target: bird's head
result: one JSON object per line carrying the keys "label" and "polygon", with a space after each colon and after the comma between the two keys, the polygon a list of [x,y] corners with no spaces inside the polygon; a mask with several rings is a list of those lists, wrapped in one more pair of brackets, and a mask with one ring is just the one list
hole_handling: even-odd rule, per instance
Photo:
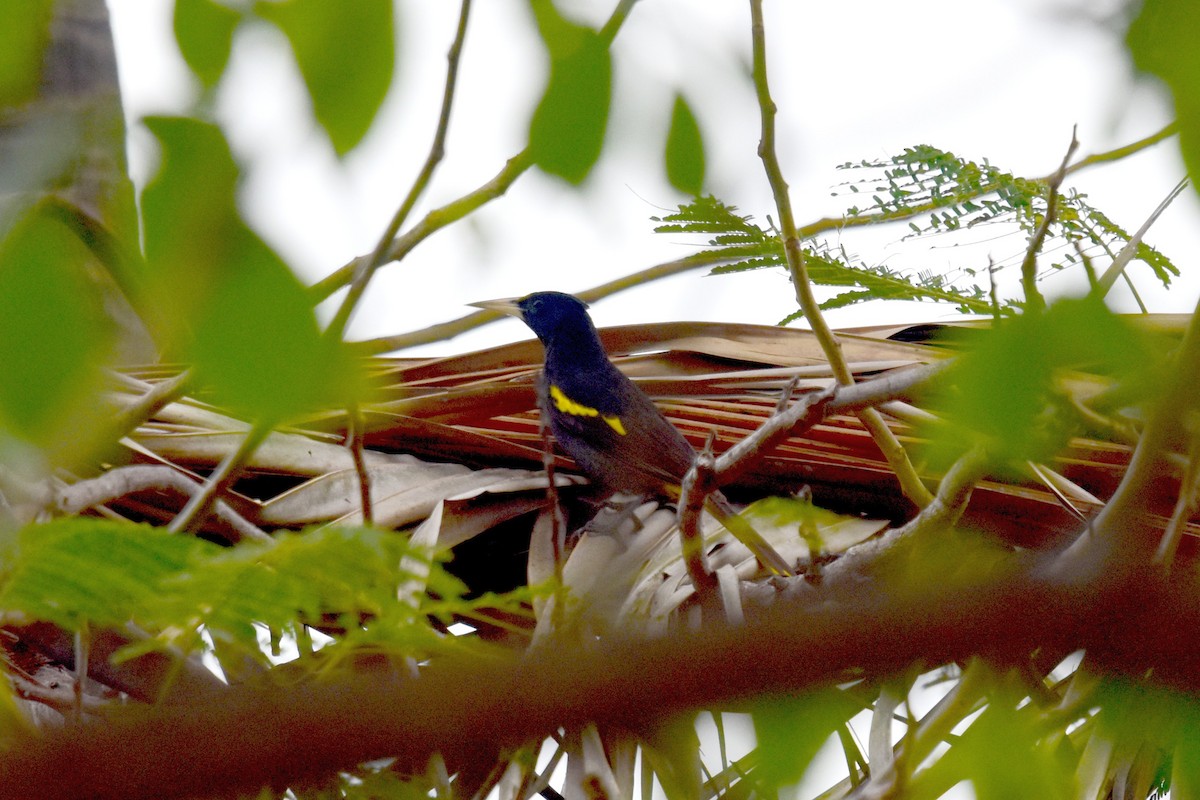
{"label": "bird's head", "polygon": [[572,295],[559,292],[538,292],[519,298],[509,298],[473,303],[469,305],[495,311],[521,318],[544,343],[559,338],[574,337],[594,330],[587,312],[588,305]]}

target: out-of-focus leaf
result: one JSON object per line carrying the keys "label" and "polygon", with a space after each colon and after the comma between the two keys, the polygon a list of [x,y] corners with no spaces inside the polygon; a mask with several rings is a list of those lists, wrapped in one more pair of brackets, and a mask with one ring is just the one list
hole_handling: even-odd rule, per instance
{"label": "out-of-focus leaf", "polygon": [[699,195],[702,190],[705,173],[705,157],[704,144],[699,126],[692,110],[682,95],[678,93],[675,98],[665,152],[665,166],[668,179],[672,186],[685,194]]}
{"label": "out-of-focus leaf", "polygon": [[800,780],[816,753],[831,734],[862,708],[857,703],[836,688],[826,688],[760,703],[752,713],[757,740],[760,765],[754,774],[756,779],[768,785],[777,787],[793,784]]}
{"label": "out-of-focus leaf", "polygon": [[97,398],[101,369],[111,355],[112,329],[83,272],[89,253],[84,244],[68,229],[50,215],[36,209],[27,215],[0,245],[0,435],[7,433],[46,449],[54,460],[85,444],[89,434],[99,427],[101,410]]}
{"label": "out-of-focus leaf", "polygon": [[182,55],[193,72],[205,86],[214,86],[219,80],[228,62],[230,56],[234,31],[241,18],[237,11],[215,0],[176,0],[174,14],[174,33]]}
{"label": "out-of-focus leaf", "polygon": [[49,39],[49,26],[52,16],[54,0],[24,0],[5,9],[4,21],[0,28],[0,110],[21,105],[33,99],[37,91],[42,70],[44,49]]}
{"label": "out-of-focus leaf", "polygon": [[975,347],[963,354],[947,376],[934,403],[951,423],[951,431],[935,438],[942,456],[950,460],[963,452],[965,442],[979,445],[1001,462],[1043,461],[1062,445],[1070,430],[1063,425],[1069,415],[1048,413],[1060,392],[1056,377],[1062,370],[1088,368],[1135,384],[1147,381],[1156,360],[1137,331],[1094,299],[1058,301],[1044,314],[1027,314],[1004,322],[992,331],[979,336]]}
{"label": "out-of-focus leaf", "polygon": [[1145,0],[1129,29],[1126,41],[1137,67],[1160,77],[1170,88],[1174,96],[1177,120],[1180,127],[1180,147],[1195,189],[1200,175],[1200,50],[1194,46],[1200,38],[1200,15],[1193,0]]}
{"label": "out-of-focus leaf", "polygon": [[611,97],[612,66],[606,42],[593,30],[573,23],[560,16],[549,0],[540,0],[534,4],[540,33],[551,59],[549,81],[531,120],[529,144],[535,161],[543,171],[578,185],[586,178],[602,151]]}
{"label": "out-of-focus leaf", "polygon": [[210,384],[221,402],[237,413],[252,419],[285,419],[353,394],[359,387],[354,366],[341,342],[329,342],[321,336],[304,287],[276,254],[239,219],[234,200],[238,171],[222,133],[213,126],[187,119],[155,118],[146,122],[163,145],[163,166],[143,196],[148,273],[145,278],[163,316],[158,321],[169,343],[181,346],[184,354],[194,361],[199,379]]}
{"label": "out-of-focus leaf", "polygon": [[944,758],[944,767],[955,769],[959,774],[970,778],[978,800],[1005,800],[1018,797],[1054,799],[1073,797],[1071,768],[1068,762],[1059,760],[1056,754],[1057,740],[1053,737],[1045,737],[1036,718],[1004,704],[1001,700],[993,699],[992,703],[951,748]]}
{"label": "out-of-focus leaf", "polygon": [[7,571],[0,586],[0,607],[77,631],[85,623],[104,625],[124,624],[132,619],[144,622],[146,612],[161,601],[160,581],[183,570],[200,551],[220,551],[218,546],[196,538],[171,534],[160,528],[85,517],[74,517],[26,527],[7,543],[5,563]]}
{"label": "out-of-focus leaf", "polygon": [[364,137],[384,99],[391,83],[395,64],[394,3],[389,0],[346,0],[339,2],[324,0],[287,0],[283,2],[259,2],[255,7],[256,13],[278,26],[289,40],[312,101],[315,118],[327,133],[336,153],[341,156],[353,149]]}

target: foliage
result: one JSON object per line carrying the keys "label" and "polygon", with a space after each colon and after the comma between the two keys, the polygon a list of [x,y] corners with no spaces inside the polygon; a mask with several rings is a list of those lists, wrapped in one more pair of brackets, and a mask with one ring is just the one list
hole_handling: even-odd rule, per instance
{"label": "foliage", "polygon": [[[284,36],[330,154],[342,160],[365,140],[396,76],[397,11],[389,0],[176,0],[174,37],[202,92],[185,112],[146,120],[161,157],[139,200],[140,237],[109,216],[107,199],[73,195],[91,185],[85,169],[123,164],[123,137],[90,162],[88,114],[37,107],[53,3],[32,3],[0,31],[0,130],[15,132],[5,151],[0,251],[0,601],[6,631],[0,741],[16,759],[28,703],[79,722],[46,730],[47,737],[100,729],[130,706],[155,714],[123,681],[151,658],[172,665],[152,688],[166,710],[187,699],[189,672],[202,654],[235,684],[256,673],[318,689],[338,676],[373,677],[379,662],[401,663],[412,685],[441,668],[562,657],[565,670],[635,633],[649,642],[794,602],[800,626],[843,607],[886,647],[892,631],[873,628],[871,603],[907,601],[964,574],[981,581],[1068,573],[1083,598],[1093,574],[1119,588],[1125,562],[1102,560],[1151,531],[1155,568],[1189,592],[1195,581],[1192,562],[1170,574],[1180,537],[1196,535],[1195,398],[1180,376],[1194,374],[1194,333],[1152,334],[1107,310],[1093,262],[1116,262],[1124,248],[1166,286],[1181,270],[1063,182],[1087,162],[1066,163],[1058,175],[1030,178],[922,144],[885,158],[848,163],[838,195],[854,202],[839,218],[795,226],[786,197],[776,196],[779,230],[708,194],[705,133],[682,89],[671,87],[666,138],[655,143],[669,185],[694,199],[656,220],[656,232],[704,237],[689,261],[723,275],[776,266],[832,290],[820,310],[886,300],[930,301],[989,318],[989,329],[944,336],[939,350],[849,336],[689,324],[611,331],[615,355],[651,351],[632,362],[698,446],[710,430],[723,448],[796,408],[816,410],[759,452],[741,490],[758,497],[745,516],[800,574],[772,580],[713,520],[697,523],[699,565],[682,555],[683,521],[658,505],[596,511],[574,477],[545,478],[532,397],[536,359],[522,344],[444,360],[361,363],[341,332],[372,272],[501,195],[532,165],[577,187],[603,158],[614,104],[612,44],[633,3],[619,1],[602,27],[568,19],[551,0],[531,0],[532,22],[549,63],[546,82],[527,119],[527,144],[492,181],[403,228],[441,158],[469,4],[451,54],[438,135],[421,176],[372,257],[338,272],[355,285],[338,324],[323,327],[310,290],[238,208],[246,165],[211,114],[242,28],[269,25]],[[916,658],[892,674],[861,669],[859,651],[792,692],[764,688],[781,674],[746,657],[710,678],[721,765],[700,751],[695,704],[675,703],[669,676],[653,696],[616,663],[589,701],[624,692],[644,705],[634,722],[599,730],[584,703],[535,715],[537,739],[473,744],[469,758],[407,771],[383,750],[332,765],[315,786],[301,782],[312,768],[267,773],[263,781],[311,797],[481,796],[496,786],[521,799],[544,789],[564,753],[571,777],[598,794],[633,794],[635,753],[643,756],[643,797],[656,779],[668,796],[769,795],[812,776],[823,744],[838,742],[848,778],[827,793],[932,797],[968,780],[979,797],[1147,796],[1197,790],[1197,698],[1158,684],[1155,669],[1117,677],[1070,649],[990,650],[990,642],[964,660]],[[1083,272],[1089,295],[1050,303],[1005,295],[997,276],[1009,263],[909,273],[854,257],[830,232],[907,222],[901,242],[1001,228],[1027,242],[1023,264],[1041,277],[1070,269]],[[1130,53],[1172,88],[1188,167],[1198,170],[1195,17],[1183,0],[1150,0],[1129,29]],[[161,357],[154,365],[114,369],[125,335],[110,308],[126,301]],[[925,377],[847,409],[824,408],[871,380],[904,382],[915,371]],[[745,710],[754,729],[744,756],[730,760],[723,725]],[[907,470],[939,494],[922,510],[892,485]],[[114,630],[125,644],[100,666],[73,663]],[[1106,542],[1105,519],[1134,503],[1137,521]],[[1093,540],[1108,546],[1084,571],[1070,556]],[[863,715],[872,719],[867,755],[854,740]],[[1110,608],[1090,623],[1128,634]],[[69,657],[45,636],[44,624],[74,643]],[[545,510],[548,485],[567,510],[565,519]],[[959,631],[918,629],[928,647]],[[750,674],[765,684],[724,691]],[[999,533],[981,546],[973,525]],[[756,96],[769,99],[761,63]],[[496,579],[515,560],[517,581]]]}
{"label": "foliage", "polygon": [[[986,225],[1013,224],[1030,237],[1046,217],[1047,181],[1020,178],[985,163],[981,165],[929,146],[917,146],[886,160],[842,164],[841,169],[865,171],[866,175],[842,185],[851,196],[871,191],[869,207],[849,206],[840,226],[878,225],[908,220],[910,231],[903,239],[940,234],[953,235]],[[961,266],[962,278],[953,279],[929,269],[910,276],[881,264],[868,264],[851,256],[844,247],[814,238],[802,249],[811,280],[818,286],[849,288],[820,303],[823,311],[878,300],[930,301],[950,304],[963,314],[1012,315],[1023,307],[1021,299],[996,297],[995,266],[983,269]],[[655,219],[657,233],[710,234],[704,254],[729,261],[711,270],[714,275],[787,265],[779,232],[765,229],[711,195],[680,206],[677,212]],[[1103,253],[1112,257],[1131,241],[1131,235],[1086,201],[1086,195],[1073,191],[1058,195],[1056,210],[1045,251],[1058,250],[1062,255],[1040,269],[1043,275],[1080,265],[1090,268],[1091,258]],[[1180,271],[1167,257],[1148,245],[1137,242],[1136,255],[1165,286]],[[783,322],[803,317],[798,311]]]}

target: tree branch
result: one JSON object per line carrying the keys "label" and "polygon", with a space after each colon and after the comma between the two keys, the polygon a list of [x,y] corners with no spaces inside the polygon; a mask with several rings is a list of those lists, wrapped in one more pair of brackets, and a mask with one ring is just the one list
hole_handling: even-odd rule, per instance
{"label": "tree branch", "polygon": [[[771,186],[780,219],[780,226],[789,269],[799,305],[822,349],[839,384],[850,384],[854,382],[853,376],[844,359],[839,341],[826,322],[814,294],[800,243],[801,237],[794,220],[787,183],[783,176],[775,148],[775,122],[776,106],[770,95],[767,72],[762,0],[750,0],[752,23],[753,61],[753,77],[760,110],[761,132],[759,155]],[[859,417],[879,447],[899,481],[906,496],[919,507],[926,505],[932,497],[915,472],[902,446],[875,409],[869,408],[860,412]]]}
{"label": "tree branch", "polygon": [[1047,183],[1047,192],[1046,211],[1040,224],[1030,239],[1021,267],[1021,278],[1025,299],[1026,309],[1033,311],[1045,310],[1045,301],[1036,285],[1037,269],[1037,256],[1041,249],[1051,226],[1057,218],[1058,190],[1065,176],[1071,157],[1079,145],[1075,129],[1073,128],[1071,141],[1057,171],[1052,175]]}
{"label": "tree branch", "polygon": [[[637,730],[689,709],[738,707],[746,698],[802,690],[844,677],[852,667],[873,675],[890,674],[917,661],[929,665],[964,660],[974,655],[1006,661],[1038,648],[1087,648],[1098,666],[1173,688],[1200,689],[1200,638],[1177,634],[1200,626],[1200,595],[1164,580],[1085,587],[1034,576],[1045,573],[1015,557],[981,579],[975,570],[938,576],[937,581],[899,575],[866,593],[853,586],[824,585],[820,603],[780,599],[770,608],[753,611],[742,628],[716,623],[700,632],[682,630],[665,639],[621,638],[588,646],[542,647],[524,656],[455,657],[430,665],[418,679],[409,679],[404,664],[352,674],[333,671],[323,680],[297,685],[232,686],[218,703],[136,709],[111,720],[52,731],[13,743],[0,763],[0,798],[89,795],[98,798],[143,798],[256,790],[265,784],[277,787],[375,758],[395,757],[397,769],[422,769],[432,752],[441,752],[450,766],[493,758],[503,749],[592,721],[602,727]],[[971,563],[970,548],[952,555],[956,563]]]}
{"label": "tree branch", "polygon": [[462,0],[456,34],[447,55],[447,72],[440,113],[432,145],[425,161],[406,197],[390,221],[369,258],[356,260],[348,292],[326,331],[326,335],[332,339],[340,339],[357,304],[374,274],[388,259],[388,251],[412,209],[429,184],[434,171],[444,156],[446,138],[457,80],[457,74],[472,0]]}
{"label": "tree branch", "polygon": [[[174,491],[190,499],[201,493],[203,486],[170,466],[155,465],[135,465],[112,469],[95,478],[79,481],[56,491],[55,503],[59,511],[72,516],[92,507],[105,504],[137,492],[152,490]],[[224,501],[216,500],[213,504],[213,512],[217,519],[231,529],[230,542],[234,544],[244,539],[267,542],[272,541],[271,537],[240,515]]]}

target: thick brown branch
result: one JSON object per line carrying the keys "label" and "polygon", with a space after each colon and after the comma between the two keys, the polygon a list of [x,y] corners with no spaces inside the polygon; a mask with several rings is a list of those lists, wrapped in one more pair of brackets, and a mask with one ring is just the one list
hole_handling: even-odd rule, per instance
{"label": "thick brown branch", "polygon": [[[658,719],[690,709],[738,706],[754,696],[803,689],[837,679],[853,668],[886,675],[919,660],[926,665],[962,660],[976,654],[1005,661],[1042,646],[1061,652],[1085,646],[1095,664],[1139,678],[1149,673],[1166,686],[1200,690],[1200,638],[1177,634],[1200,626],[1200,595],[1162,581],[1084,586],[1031,577],[1040,573],[1014,563],[983,578],[940,574],[937,580],[890,581],[869,592],[826,586],[821,603],[782,600],[752,615],[745,627],[716,625],[701,632],[681,632],[671,639],[606,641],[593,647],[542,647],[525,658],[453,659],[429,667],[419,679],[409,679],[404,665],[369,673],[341,674],[300,686],[233,687],[220,704],[137,710],[102,724],[63,729],[12,744],[0,764],[0,798],[71,796],[126,798],[182,796],[286,784],[379,757],[396,756],[400,768],[422,769],[432,753],[440,750],[450,767],[494,757],[500,749],[591,721],[603,727],[640,729]],[[971,552],[956,554],[970,564]]]}

